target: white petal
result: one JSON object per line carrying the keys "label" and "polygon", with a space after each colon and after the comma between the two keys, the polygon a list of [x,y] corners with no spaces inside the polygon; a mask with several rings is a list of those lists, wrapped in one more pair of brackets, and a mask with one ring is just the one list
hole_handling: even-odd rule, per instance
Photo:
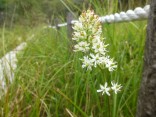
{"label": "white petal", "polygon": [[97,92],[101,92],[104,91],[100,89],[98,90],[97,91]]}

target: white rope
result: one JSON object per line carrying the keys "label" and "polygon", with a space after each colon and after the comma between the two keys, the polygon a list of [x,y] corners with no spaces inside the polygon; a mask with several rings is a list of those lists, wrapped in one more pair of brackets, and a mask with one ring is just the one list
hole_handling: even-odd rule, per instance
{"label": "white rope", "polygon": [[11,83],[13,81],[14,77],[14,72],[17,67],[17,59],[16,55],[25,48],[27,44],[24,42],[22,43],[18,46],[12,51],[9,52],[4,56],[0,59],[0,98],[4,93],[5,92],[6,92],[8,87],[6,83],[7,82],[9,81]]}
{"label": "white rope", "polygon": [[[150,9],[150,5],[146,5],[144,8],[138,7],[133,10],[128,10],[127,12],[123,12],[122,10],[122,12],[108,15],[99,17],[99,20],[103,23],[107,23],[122,22],[131,21],[140,20],[144,20],[148,18],[149,13]],[[58,24],[57,27],[60,27],[67,26],[67,23],[62,23],[64,24]],[[71,24],[73,24],[77,22],[79,21],[77,20],[73,20],[72,19]],[[47,26],[50,28],[56,28],[56,26]]]}
{"label": "white rope", "polygon": [[133,10],[129,10],[126,12],[122,12],[109,15],[104,16],[99,18],[99,20],[103,23],[108,23],[121,22],[130,21],[139,20],[143,20],[148,18],[149,11],[150,9],[150,5],[146,5],[144,8],[138,7]]}

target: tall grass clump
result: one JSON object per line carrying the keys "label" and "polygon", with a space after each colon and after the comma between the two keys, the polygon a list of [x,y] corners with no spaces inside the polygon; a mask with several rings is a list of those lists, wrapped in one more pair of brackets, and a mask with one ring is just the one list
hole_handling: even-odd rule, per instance
{"label": "tall grass clump", "polygon": [[[20,116],[39,117],[37,116],[46,117],[86,117],[134,117],[135,115],[139,84],[140,83],[142,67],[143,51],[144,46],[146,22],[141,21],[135,22],[113,24],[99,24],[96,26],[102,25],[98,33],[94,32],[98,35],[100,32],[100,38],[106,37],[105,39],[99,40],[104,42],[107,46],[102,45],[102,47],[106,47],[107,51],[100,50],[107,53],[104,54],[105,58],[109,55],[116,62],[116,66],[111,73],[108,67],[97,63],[95,68],[95,60],[92,64],[91,69],[85,66],[83,56],[88,54],[88,58],[92,59],[89,52],[95,54],[97,49],[90,49],[92,44],[91,45],[84,43],[74,46],[80,42],[78,41],[74,42],[73,48],[77,52],[73,52],[69,46],[70,39],[66,36],[67,27],[63,27],[59,30],[51,29],[37,30],[34,37],[30,40],[27,41],[28,45],[26,49],[18,55],[19,62],[18,63],[18,67],[15,73],[15,79],[13,83],[9,88],[7,93],[0,99],[0,116]],[[110,96],[103,90],[106,85],[99,87],[107,82],[107,88],[111,86],[111,81],[117,82],[122,85],[121,91],[116,94],[114,92],[110,93]],[[84,52],[78,52],[78,50],[84,50]],[[101,52],[99,57],[102,57]],[[79,34],[76,38],[81,36]],[[100,94],[101,90],[103,95]],[[73,33],[73,39],[75,34]],[[86,44],[82,46],[81,44]]]}
{"label": "tall grass clump", "polygon": [[4,26],[0,28],[0,58],[4,56],[6,53],[11,51],[16,48],[19,44],[28,40],[34,36],[37,31],[42,29],[41,27],[42,25],[39,26],[41,29],[37,28],[37,26],[32,28],[27,26],[21,25],[15,24],[17,25],[12,26],[14,27],[9,27],[5,25],[2,25]]}
{"label": "tall grass clump", "polygon": [[[119,117],[123,116],[127,117],[131,117],[135,115],[136,105],[139,83],[141,77],[143,49],[144,45],[145,29],[144,30],[145,22],[135,22],[135,24],[127,23],[121,24],[105,25],[103,29],[106,39],[106,43],[110,43],[109,44],[108,48],[110,56],[113,56],[117,63],[118,67],[114,72],[110,73],[107,69],[101,72],[101,70],[95,69],[89,72],[83,69],[82,68],[82,64],[79,59],[83,55],[80,53],[74,53],[69,50],[68,45],[68,39],[66,36],[66,29],[62,28],[59,32],[52,29],[47,29],[36,34],[33,39],[29,41],[26,49],[18,56],[19,60],[18,67],[15,80],[4,97],[2,97],[0,102],[1,108],[1,114],[8,116],[50,116],[56,116],[56,117],[73,115],[71,116],[97,116],[101,117],[110,115],[115,117]],[[116,95],[115,93],[110,97],[106,95],[101,95],[97,93],[97,89],[99,89],[99,84],[105,84],[105,77],[110,81],[117,81],[123,85],[122,91]],[[121,32],[125,31],[125,33]]]}

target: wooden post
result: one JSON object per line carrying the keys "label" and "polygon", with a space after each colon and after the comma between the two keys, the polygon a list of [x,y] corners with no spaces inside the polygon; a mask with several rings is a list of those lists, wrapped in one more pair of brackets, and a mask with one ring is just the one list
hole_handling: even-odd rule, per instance
{"label": "wooden post", "polygon": [[5,18],[4,13],[3,11],[0,11],[0,27],[4,22],[4,16]]}
{"label": "wooden post", "polygon": [[72,37],[72,34],[73,30],[71,22],[74,18],[73,14],[69,12],[67,14],[67,34],[69,39],[73,38]]}
{"label": "wooden post", "polygon": [[72,36],[73,30],[71,21],[75,18],[74,17],[72,13],[68,12],[67,17],[67,36],[69,39],[69,50],[71,53],[73,49],[73,45]]}
{"label": "wooden post", "polygon": [[60,21],[57,17],[54,21],[54,23],[56,27],[56,28],[58,31],[60,27],[58,27],[58,25],[60,22]]}
{"label": "wooden post", "polygon": [[145,46],[144,61],[143,75],[142,79],[141,86],[139,94],[138,102],[137,111],[136,117],[156,117],[156,0],[151,0],[150,11],[148,22],[147,30],[147,34]]}

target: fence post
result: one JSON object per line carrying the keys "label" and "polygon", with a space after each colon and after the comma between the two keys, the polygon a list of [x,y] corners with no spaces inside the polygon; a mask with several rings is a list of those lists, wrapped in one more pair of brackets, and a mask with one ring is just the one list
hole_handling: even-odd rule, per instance
{"label": "fence post", "polygon": [[142,79],[141,86],[139,94],[137,109],[137,112],[136,117],[156,117],[156,0],[151,0],[150,11],[148,22],[147,30],[147,34],[145,46],[144,59],[144,63],[143,74]]}
{"label": "fence post", "polygon": [[72,49],[72,36],[73,30],[71,21],[75,18],[74,17],[72,13],[68,12],[67,15],[66,20],[67,18],[67,36],[69,39],[69,48]]}
{"label": "fence post", "polygon": [[57,17],[55,20],[54,18],[54,23],[57,30],[59,30],[60,26],[59,28],[58,25],[60,22],[60,21]]}

